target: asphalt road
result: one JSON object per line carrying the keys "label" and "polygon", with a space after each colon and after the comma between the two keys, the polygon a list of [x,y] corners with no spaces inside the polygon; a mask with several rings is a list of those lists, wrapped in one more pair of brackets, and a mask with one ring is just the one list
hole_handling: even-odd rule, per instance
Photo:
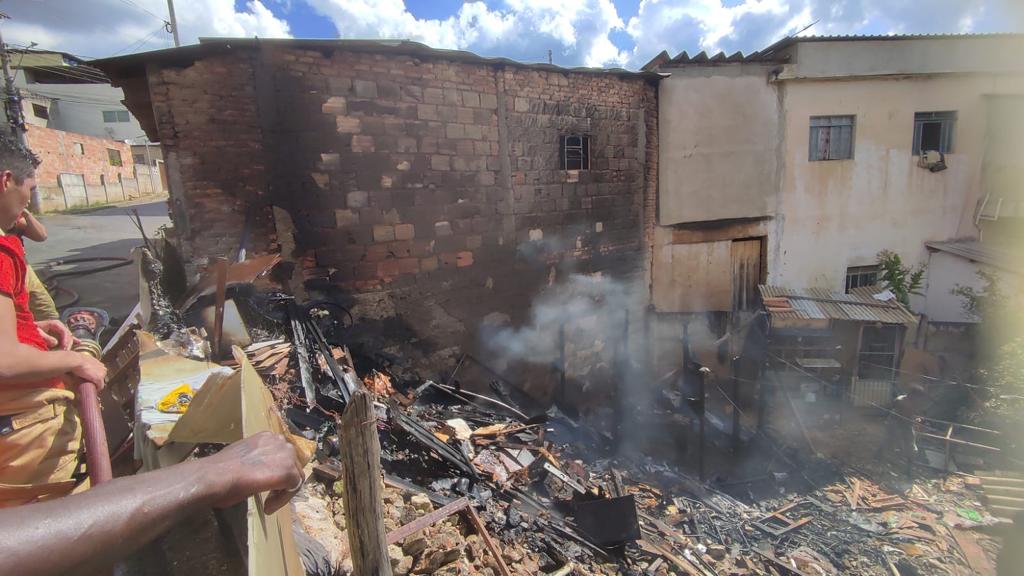
{"label": "asphalt road", "polygon": [[[69,258],[102,257],[130,257],[132,249],[143,244],[142,237],[129,216],[131,209],[138,210],[146,235],[152,237],[160,226],[170,223],[165,199],[153,200],[149,199],[144,202],[107,207],[84,213],[43,215],[40,219],[47,229],[49,239],[41,244],[26,240],[26,257],[43,279],[51,272],[85,270],[110,263],[98,262],[53,266],[54,261]],[[138,302],[138,272],[136,266],[131,265],[104,272],[58,279],[59,285],[78,294],[79,300],[75,305],[105,309],[111,315],[113,330]],[[70,301],[71,295],[60,293],[54,296],[59,307]]]}

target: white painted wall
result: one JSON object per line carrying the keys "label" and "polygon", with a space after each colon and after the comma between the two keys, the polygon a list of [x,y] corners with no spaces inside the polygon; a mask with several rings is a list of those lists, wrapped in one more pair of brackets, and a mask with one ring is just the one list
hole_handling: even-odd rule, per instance
{"label": "white painted wall", "polygon": [[[1024,94],[1024,75],[981,74],[800,81],[785,81],[785,134],[777,261],[769,260],[769,282],[790,286],[844,289],[846,267],[876,263],[876,254],[882,249],[896,250],[910,265],[927,261],[924,241],[977,236],[972,216],[981,192],[981,163],[984,158],[988,94]],[[946,155],[947,170],[935,174],[917,166],[917,157],[912,155],[914,112],[956,110],[952,153]],[[809,116],[855,114],[856,120],[854,159],[808,162]]]}
{"label": "white painted wall", "polygon": [[[17,74],[15,85],[26,94],[26,101],[34,95],[42,96],[50,99],[49,121],[44,125],[50,128],[98,137],[118,140],[137,139],[144,133],[136,119],[129,115],[129,123],[104,123],[102,114],[104,110],[128,111],[121,102],[124,98],[122,89],[105,84],[26,84],[23,74]],[[31,105],[26,103],[24,113],[27,120],[32,116]]]}
{"label": "white painted wall", "polygon": [[659,88],[659,225],[728,219],[762,217],[774,213],[778,186],[779,116],[780,109],[776,85],[769,83],[771,66],[755,65],[727,65],[663,69],[672,75],[661,81]]}

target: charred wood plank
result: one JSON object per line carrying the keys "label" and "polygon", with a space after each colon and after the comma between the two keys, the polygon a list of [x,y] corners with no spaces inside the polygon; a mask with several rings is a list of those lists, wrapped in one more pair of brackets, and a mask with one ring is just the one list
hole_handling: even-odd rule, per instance
{"label": "charred wood plank", "polygon": [[462,497],[436,510],[418,518],[398,528],[387,535],[387,544],[395,544],[459,512],[469,507],[469,499],[466,497]]}
{"label": "charred wood plank", "polygon": [[500,550],[497,545],[491,537],[484,523],[473,507],[470,506],[465,509],[471,523],[494,558],[498,567],[500,576],[511,576],[511,571],[504,561]]}
{"label": "charred wood plank", "polygon": [[309,351],[307,345],[307,336],[298,307],[293,300],[289,300],[287,309],[293,334],[293,343],[298,361],[300,378],[307,401],[307,411],[311,410],[316,404],[315,390],[309,360]]}
{"label": "charred wood plank", "polygon": [[366,389],[359,389],[352,396],[341,419],[339,430],[339,435],[344,444],[341,451],[343,482],[343,500],[348,528],[347,533],[354,573],[375,576],[391,576],[392,570],[387,550],[387,544],[383,516],[383,486],[381,479],[380,446],[372,397]]}

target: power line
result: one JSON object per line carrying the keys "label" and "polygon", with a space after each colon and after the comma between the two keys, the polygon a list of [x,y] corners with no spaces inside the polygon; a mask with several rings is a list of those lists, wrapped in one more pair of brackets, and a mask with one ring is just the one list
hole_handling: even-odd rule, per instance
{"label": "power line", "polygon": [[124,4],[133,7],[146,13],[162,22],[166,24],[167,23],[167,19],[154,13],[130,0],[119,0]]}
{"label": "power line", "polygon": [[165,26],[161,26],[144,37],[134,42],[112,54],[114,56],[127,52],[130,52],[137,48],[139,48],[149,41],[152,37],[161,32],[166,32]]}

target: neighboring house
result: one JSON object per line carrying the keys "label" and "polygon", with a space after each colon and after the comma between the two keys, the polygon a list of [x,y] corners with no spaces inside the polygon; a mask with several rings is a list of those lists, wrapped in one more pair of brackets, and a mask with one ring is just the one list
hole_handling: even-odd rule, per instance
{"label": "neighboring house", "polygon": [[[756,284],[844,291],[874,283],[878,278],[877,252],[893,250],[911,265],[928,263],[926,243],[968,238],[989,245],[1019,233],[1024,211],[1020,193],[1024,132],[1020,131],[1024,90],[1024,35],[791,37],[752,55],[660,55],[644,68],[672,75],[660,84],[660,164],[658,225],[654,234],[653,301],[658,312],[693,312],[750,310],[757,305]],[[971,273],[955,281],[936,269],[930,275],[929,302],[912,301],[913,310],[948,319],[949,296],[942,294],[952,283],[972,284]]]}
{"label": "neighboring house", "polygon": [[144,132],[121,101],[124,97],[121,89],[112,87],[104,74],[81,59],[67,53],[32,50],[9,50],[15,82],[23,102],[23,113],[26,123],[79,134],[122,141],[139,138]]}

